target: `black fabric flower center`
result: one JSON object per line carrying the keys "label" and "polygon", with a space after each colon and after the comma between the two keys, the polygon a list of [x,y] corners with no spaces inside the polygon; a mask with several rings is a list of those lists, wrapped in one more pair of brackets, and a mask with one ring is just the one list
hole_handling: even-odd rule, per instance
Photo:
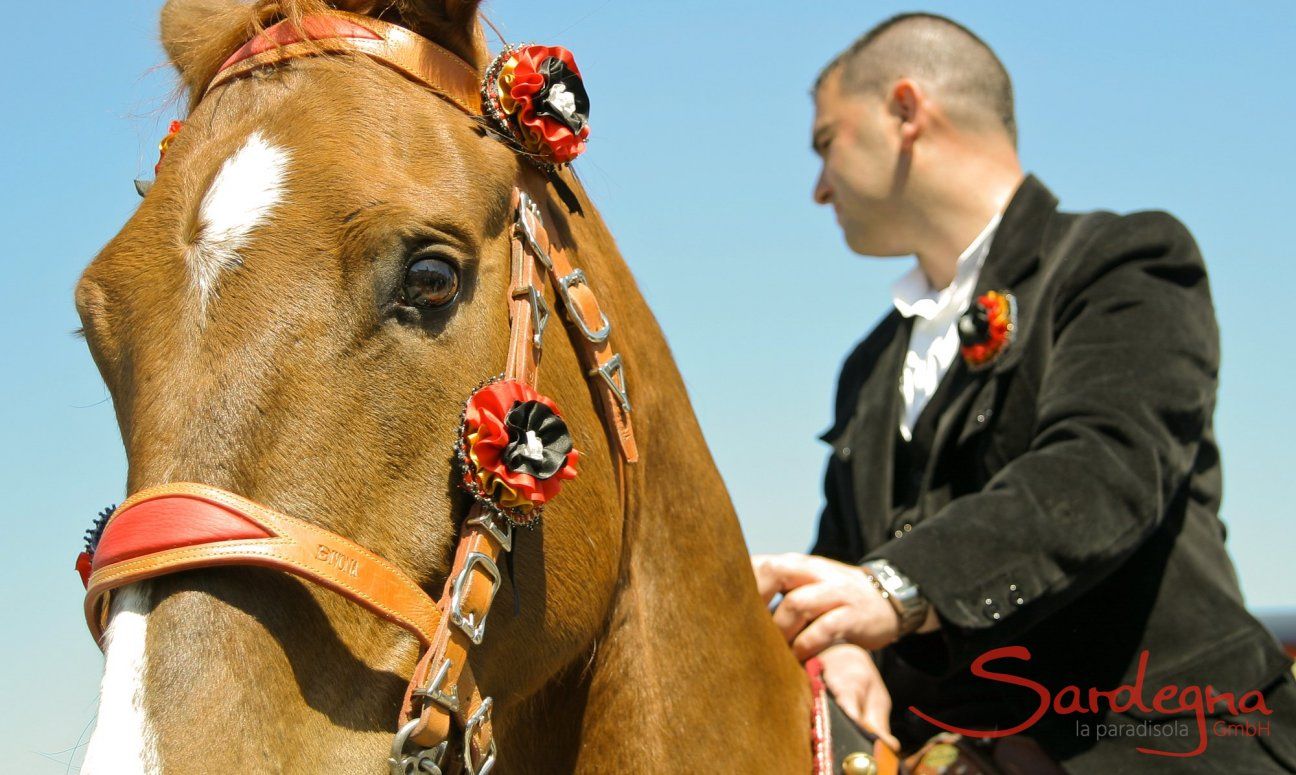
{"label": "black fabric flower center", "polygon": [[574,133],[578,133],[587,125],[590,107],[589,99],[581,78],[561,60],[555,57],[548,57],[539,64],[538,72],[544,77],[545,85],[535,97],[536,113],[553,118],[563,124]]}
{"label": "black fabric flower center", "polygon": [[976,302],[960,319],[958,325],[958,333],[961,344],[965,346],[971,346],[985,342],[989,338],[990,326],[989,312],[982,303]]}
{"label": "black fabric flower center", "polygon": [[514,402],[504,422],[510,440],[502,455],[503,462],[511,471],[527,473],[541,480],[548,479],[561,470],[573,445],[568,429],[564,421],[547,406],[537,401]]}

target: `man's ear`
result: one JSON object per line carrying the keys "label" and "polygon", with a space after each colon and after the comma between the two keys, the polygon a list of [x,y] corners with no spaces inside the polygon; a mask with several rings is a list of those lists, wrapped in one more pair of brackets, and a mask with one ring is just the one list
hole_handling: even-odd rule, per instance
{"label": "man's ear", "polygon": [[214,71],[227,56],[245,41],[254,15],[249,5],[232,0],[168,0],[161,11],[161,39],[165,50],[191,95],[200,95]]}
{"label": "man's ear", "polygon": [[910,150],[913,144],[926,128],[926,97],[921,87],[910,78],[901,78],[895,82],[888,95],[888,110],[900,123],[900,142],[902,150]]}

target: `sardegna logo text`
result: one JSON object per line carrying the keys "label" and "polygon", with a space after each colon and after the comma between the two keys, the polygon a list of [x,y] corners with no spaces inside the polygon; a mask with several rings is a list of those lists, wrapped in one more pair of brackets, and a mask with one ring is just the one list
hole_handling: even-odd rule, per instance
{"label": "sardegna logo text", "polygon": [[947,731],[971,737],[1000,738],[1020,733],[1036,724],[1050,709],[1057,715],[1099,714],[1104,706],[1113,712],[1122,713],[1137,708],[1142,711],[1174,715],[1192,712],[1196,720],[1199,741],[1192,751],[1181,753],[1138,747],[1138,751],[1145,754],[1174,757],[1198,756],[1206,750],[1208,739],[1206,717],[1217,710],[1224,710],[1233,715],[1259,712],[1267,717],[1272,714],[1259,690],[1249,691],[1238,697],[1229,692],[1216,692],[1213,687],[1166,685],[1156,689],[1149,702],[1146,697],[1145,678],[1149,654],[1146,650],[1141,653],[1134,683],[1104,690],[1067,685],[1053,695],[1047,687],[1027,678],[987,669],[985,664],[1000,659],[1017,659],[1028,662],[1031,658],[1029,650],[1022,646],[1007,646],[988,651],[975,659],[970,668],[971,675],[995,682],[1024,687],[1036,693],[1039,698],[1038,706],[1031,716],[1010,729],[976,730],[961,728],[939,721],[911,705],[909,710],[925,721]]}

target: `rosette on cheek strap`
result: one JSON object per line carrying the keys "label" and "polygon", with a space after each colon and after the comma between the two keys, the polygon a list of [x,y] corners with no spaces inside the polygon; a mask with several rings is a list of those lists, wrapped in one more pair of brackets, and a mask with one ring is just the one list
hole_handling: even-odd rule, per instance
{"label": "rosette on cheek strap", "polygon": [[589,135],[589,99],[578,69],[570,52],[564,48],[536,45],[504,49],[487,71],[483,89],[486,111],[500,128],[528,151],[553,164],[567,164],[585,150],[585,141]]}
{"label": "rosette on cheek strap", "polygon": [[159,142],[159,159],[154,169],[155,175],[159,173],[162,163],[171,143],[178,134],[184,125],[184,121],[174,120],[169,123],[168,134]]}
{"label": "rosette on cheek strap", "polygon": [[502,380],[489,383],[472,394],[465,407],[457,450],[462,475],[461,486],[482,504],[514,524],[530,526],[538,520],[545,504],[559,493],[562,481],[575,478],[578,453],[573,447],[569,431],[555,404],[524,383],[513,380]]}

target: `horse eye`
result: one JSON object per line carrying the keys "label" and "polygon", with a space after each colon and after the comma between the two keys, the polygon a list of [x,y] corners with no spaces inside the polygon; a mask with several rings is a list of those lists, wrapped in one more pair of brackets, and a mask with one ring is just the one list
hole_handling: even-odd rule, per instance
{"label": "horse eye", "polygon": [[429,309],[444,307],[454,301],[457,296],[459,288],[459,274],[458,267],[450,261],[438,258],[422,258],[411,263],[406,271],[403,287],[402,304]]}

